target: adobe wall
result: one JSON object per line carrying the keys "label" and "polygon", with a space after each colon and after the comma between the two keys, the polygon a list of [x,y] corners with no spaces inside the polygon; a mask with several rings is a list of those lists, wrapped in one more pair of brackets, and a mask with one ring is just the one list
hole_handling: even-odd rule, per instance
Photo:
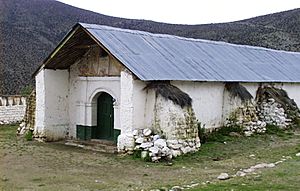
{"label": "adobe wall", "polygon": [[13,95],[15,96],[0,96],[0,124],[11,124],[20,122],[23,118],[25,114],[26,104],[26,97],[17,95]]}

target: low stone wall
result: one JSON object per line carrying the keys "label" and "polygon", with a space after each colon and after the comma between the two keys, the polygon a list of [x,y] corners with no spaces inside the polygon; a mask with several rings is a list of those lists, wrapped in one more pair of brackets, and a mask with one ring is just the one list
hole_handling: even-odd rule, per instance
{"label": "low stone wall", "polygon": [[0,124],[11,124],[20,122],[23,118],[25,114],[26,104],[26,97],[17,95],[13,95],[15,96],[0,96]]}

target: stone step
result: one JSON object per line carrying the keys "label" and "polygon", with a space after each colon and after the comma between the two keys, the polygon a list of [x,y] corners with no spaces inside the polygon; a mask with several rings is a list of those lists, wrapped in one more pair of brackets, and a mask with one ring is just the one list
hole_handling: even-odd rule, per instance
{"label": "stone step", "polygon": [[97,151],[95,152],[112,153],[117,153],[117,147],[114,142],[105,140],[97,140],[85,141],[73,140],[69,140],[65,142],[65,145],[78,147],[81,148],[88,150]]}

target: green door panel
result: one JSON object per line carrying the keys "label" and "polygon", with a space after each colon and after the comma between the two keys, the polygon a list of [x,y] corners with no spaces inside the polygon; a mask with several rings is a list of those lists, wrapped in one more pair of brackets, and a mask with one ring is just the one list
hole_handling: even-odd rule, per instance
{"label": "green door panel", "polygon": [[92,133],[95,133],[96,134],[92,136],[98,139],[100,139],[113,140],[114,136],[113,124],[114,120],[113,103],[113,99],[109,94],[105,93],[101,93],[97,101],[97,125],[96,130]]}

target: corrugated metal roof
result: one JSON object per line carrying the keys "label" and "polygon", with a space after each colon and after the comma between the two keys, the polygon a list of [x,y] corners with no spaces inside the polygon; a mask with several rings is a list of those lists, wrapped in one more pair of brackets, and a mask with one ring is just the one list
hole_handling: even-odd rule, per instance
{"label": "corrugated metal roof", "polygon": [[199,81],[229,81],[252,82],[300,82],[300,53],[274,50],[265,48],[241,45],[229,44],[229,43],[195,39],[184,38],[170,35],[158,34],[154,34],[146,32],[116,28],[91,24],[79,23],[121,62],[139,78],[146,81],[155,80],[176,80]]}

